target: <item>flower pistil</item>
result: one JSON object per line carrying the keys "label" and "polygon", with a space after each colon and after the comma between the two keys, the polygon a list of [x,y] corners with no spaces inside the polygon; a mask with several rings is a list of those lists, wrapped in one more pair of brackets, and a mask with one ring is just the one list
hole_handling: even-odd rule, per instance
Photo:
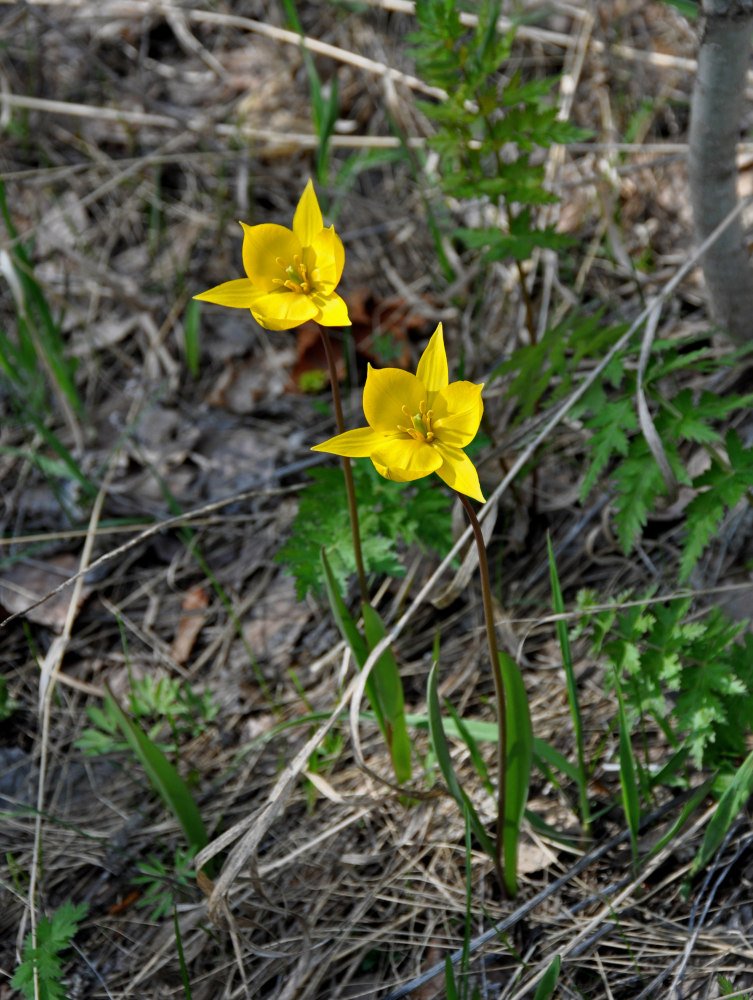
{"label": "flower pistil", "polygon": [[286,265],[284,258],[276,257],[276,263],[286,274],[288,278],[272,278],[272,284],[296,293],[309,294],[315,287],[314,283],[318,282],[319,274],[318,269],[313,270],[309,279],[307,266],[303,262],[299,254],[293,254],[293,265]]}
{"label": "flower pistil", "polygon": [[426,410],[426,401],[421,401],[419,405],[419,412],[415,414],[411,415],[409,408],[403,404],[402,411],[410,422],[410,426],[397,425],[397,430],[408,435],[416,440],[430,443],[434,440],[435,436],[432,426],[433,410]]}

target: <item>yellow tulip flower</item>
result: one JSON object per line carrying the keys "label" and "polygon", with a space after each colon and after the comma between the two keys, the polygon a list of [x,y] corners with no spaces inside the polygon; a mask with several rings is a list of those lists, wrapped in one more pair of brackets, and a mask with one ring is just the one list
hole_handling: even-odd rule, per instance
{"label": "yellow tulip flower", "polygon": [[449,383],[447,357],[440,322],[419,362],[416,375],[395,368],[375,369],[369,365],[363,397],[363,409],[369,426],[348,431],[315,446],[313,450],[349,457],[370,457],[379,474],[392,481],[407,482],[435,473],[452,489],[485,503],[475,467],[462,449],[472,441],[478,431],[483,411],[481,392],[484,386],[464,381]]}
{"label": "yellow tulip flower", "polygon": [[344,267],[344,247],[333,226],[325,228],[313,185],[309,179],[295,212],[292,230],[276,224],[247,225],[241,222],[244,233],[242,256],[247,277],[226,282],[193,298],[235,308],[248,308],[261,326],[271,330],[290,329],[312,319],[325,326],[349,326],[350,322],[346,303],[335,291]]}

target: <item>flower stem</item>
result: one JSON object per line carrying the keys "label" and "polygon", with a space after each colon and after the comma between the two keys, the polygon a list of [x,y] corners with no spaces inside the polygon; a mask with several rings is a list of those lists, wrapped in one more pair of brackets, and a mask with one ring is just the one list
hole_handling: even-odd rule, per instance
{"label": "flower stem", "polygon": [[497,753],[498,775],[498,809],[495,865],[501,882],[503,837],[505,812],[507,756],[506,750],[507,736],[506,700],[494,625],[492,597],[485,543],[481,528],[470,500],[465,495],[458,493],[459,498],[465,509],[474,533],[477,547],[488,645],[492,668],[497,704],[498,728],[498,749]]}
{"label": "flower stem", "polygon": [[[356,568],[362,600],[365,604],[369,601],[368,589],[362,554],[355,489],[350,461],[348,457],[342,457],[342,462],[345,480],[349,515],[351,524],[353,545]],[[320,331],[329,369],[331,388],[337,426],[339,434],[344,434],[345,428],[337,372],[331,341],[326,328],[320,326]]]}

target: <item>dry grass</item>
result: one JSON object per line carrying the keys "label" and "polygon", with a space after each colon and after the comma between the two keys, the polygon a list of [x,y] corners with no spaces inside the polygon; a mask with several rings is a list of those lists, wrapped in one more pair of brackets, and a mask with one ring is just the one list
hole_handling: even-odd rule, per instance
{"label": "dry grass", "polygon": [[[46,913],[68,899],[89,902],[89,914],[66,971],[70,997],[184,997],[172,920],[154,923],[129,895],[138,862],[181,846],[181,832],[125,755],[92,761],[73,748],[105,683],[123,695],[131,677],[170,675],[210,689],[221,710],[209,727],[180,748],[181,770],[196,777],[195,793],[223,868],[214,885],[179,893],[178,917],[193,999],[386,997],[460,946],[466,907],[464,830],[453,802],[437,793],[408,808],[375,777],[390,772],[377,732],[363,725],[356,745],[335,710],[347,712],[356,688],[328,613],[313,601],[296,605],[291,582],[272,561],[292,517],[312,444],[331,429],[309,398],[286,391],[295,351],[293,334],[270,335],[238,312],[203,310],[201,375],[193,381],[184,364],[184,315],[189,296],[241,272],[237,221],[288,221],[312,164],[310,101],[299,45],[276,3],[254,0],[205,6],[143,0],[24,0],[0,5],[0,164],[13,219],[78,365],[76,378],[85,416],[54,405],[44,417],[99,490],[95,504],[24,457],[48,454],[42,438],[15,420],[1,382],[2,604],[9,613],[27,608],[80,568],[79,595],[68,589],[2,629],[4,673],[19,707],[0,733],[2,818],[0,998],[13,996],[8,985],[29,920],[29,892]],[[555,953],[564,956],[558,998],[716,997],[719,972],[745,987],[753,953],[750,833],[738,824],[712,870],[685,898],[681,888],[708,814],[695,818],[635,879],[618,799],[613,706],[605,699],[600,668],[583,657],[578,664],[589,753],[602,751],[592,790],[600,812],[593,843],[567,848],[525,829],[520,900],[500,901],[488,858],[473,856],[472,975],[482,997],[524,998]],[[550,154],[550,181],[562,193],[558,224],[581,241],[571,281],[544,255],[530,272],[543,325],[576,300],[609,302],[611,314],[633,319],[689,256],[690,234],[683,157],[694,33],[669,5],[628,1],[542,5],[531,0],[513,57],[528,72],[563,73],[563,107],[596,141]],[[545,527],[561,541],[560,572],[567,595],[587,585],[606,597],[644,583],[655,546],[672,544],[669,533],[644,543],[640,559],[625,560],[614,543],[603,496],[583,510],[576,502],[583,442],[578,426],[548,424],[536,515],[530,520],[530,482],[497,492],[492,562],[501,567],[500,637],[523,665],[536,734],[571,757],[571,727],[545,568]],[[459,260],[456,287],[442,289],[419,185],[405,156],[369,165],[350,188],[324,190],[347,248],[345,295],[370,291],[377,305],[397,296],[417,315],[416,345],[441,317],[470,376],[479,378],[519,343],[523,309],[516,273],[500,266],[477,315],[471,261]],[[338,76],[341,124],[332,144],[335,168],[359,151],[399,149],[390,121],[420,147],[428,130],[413,101],[422,91],[404,41],[413,19],[405,0],[372,0],[356,9],[308,0],[298,8],[323,80]],[[442,612],[428,602],[451,577],[417,556],[411,611],[387,592],[410,709],[421,713],[434,630],[443,626],[443,692],[468,716],[491,718],[479,595],[467,585]],[[487,403],[499,447],[481,469],[489,493],[540,424],[532,422],[521,441],[504,433],[505,406],[497,383]],[[663,332],[708,328],[697,271],[690,271],[665,307]],[[529,805],[547,822],[577,838],[572,789],[555,789],[536,772]],[[274,726],[305,714],[293,676],[325,723],[302,722],[266,739]],[[413,988],[415,1000],[444,996],[442,973]],[[680,812],[668,795],[647,839]],[[734,571],[731,555],[702,585],[713,588]],[[233,610],[222,602],[193,552],[200,551]],[[318,745],[328,754],[312,777],[308,761]],[[13,329],[12,301],[0,302],[4,328]],[[456,763],[472,783],[470,763],[456,745]],[[479,791],[476,806],[491,819],[489,804]]]}

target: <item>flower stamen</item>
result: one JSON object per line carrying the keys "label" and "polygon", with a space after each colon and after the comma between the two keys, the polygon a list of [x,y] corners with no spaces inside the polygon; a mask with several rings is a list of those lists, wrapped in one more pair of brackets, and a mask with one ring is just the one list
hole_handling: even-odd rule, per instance
{"label": "flower stamen", "polygon": [[427,411],[425,401],[422,401],[419,406],[419,412],[411,415],[410,411],[406,405],[402,405],[402,411],[410,422],[408,426],[397,425],[397,431],[407,434],[415,440],[424,441],[429,444],[434,440],[435,434],[432,428],[431,420],[433,415],[431,410]]}

